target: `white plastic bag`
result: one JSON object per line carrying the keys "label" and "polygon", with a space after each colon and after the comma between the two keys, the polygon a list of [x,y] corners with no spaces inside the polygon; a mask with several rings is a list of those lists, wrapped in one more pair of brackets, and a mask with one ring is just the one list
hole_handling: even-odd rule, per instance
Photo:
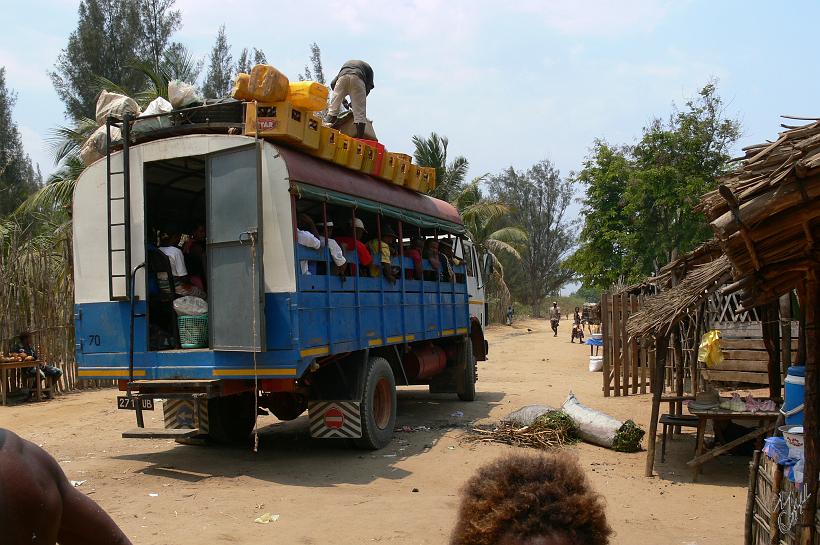
{"label": "white plastic bag", "polygon": [[588,366],[590,372],[601,372],[603,368],[603,356],[590,356],[589,361],[589,368]]}
{"label": "white plastic bag", "polygon": [[[106,126],[103,125],[94,131],[90,137],[86,141],[80,149],[80,158],[84,165],[87,166],[105,156],[106,150]],[[121,130],[117,127],[111,127],[111,145],[117,145],[121,143]]]}
{"label": "white plastic bag", "polygon": [[598,411],[591,409],[580,403],[573,393],[570,393],[560,409],[571,417],[579,426],[581,440],[608,448],[612,448],[616,432],[621,428],[623,422]]}
{"label": "white plastic bag", "polygon": [[[138,120],[133,123],[133,131],[138,134],[145,133],[171,126],[171,119],[167,116],[161,116],[148,119]],[[140,114],[140,118],[153,115],[170,113],[173,109],[171,103],[162,97],[157,97],[146,107],[145,111]]]}
{"label": "white plastic bag", "polygon": [[98,125],[103,125],[108,117],[113,117],[121,120],[126,113],[136,118],[140,113],[140,108],[135,100],[124,95],[113,93],[103,90],[98,99],[96,106],[96,120]]}
{"label": "white plastic bag", "polygon": [[173,302],[174,309],[179,316],[201,316],[208,313],[208,306],[206,301],[200,297],[190,296],[184,296],[177,299]]}
{"label": "white plastic bag", "polygon": [[179,109],[184,108],[192,104],[204,102],[204,99],[193,85],[177,80],[172,80],[168,85],[168,93],[170,102],[174,109]]}
{"label": "white plastic bag", "polygon": [[512,424],[516,426],[530,426],[539,416],[555,410],[554,408],[546,405],[527,405],[515,411],[506,417],[504,421]]}

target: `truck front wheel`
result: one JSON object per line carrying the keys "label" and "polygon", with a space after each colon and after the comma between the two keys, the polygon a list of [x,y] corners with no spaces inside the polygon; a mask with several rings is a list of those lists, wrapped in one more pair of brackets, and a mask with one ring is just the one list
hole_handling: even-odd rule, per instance
{"label": "truck front wheel", "polygon": [[391,442],[396,420],[397,404],[395,379],[391,367],[384,357],[371,357],[367,363],[365,371],[363,392],[360,407],[362,437],[353,441],[358,448],[375,450],[385,447]]}

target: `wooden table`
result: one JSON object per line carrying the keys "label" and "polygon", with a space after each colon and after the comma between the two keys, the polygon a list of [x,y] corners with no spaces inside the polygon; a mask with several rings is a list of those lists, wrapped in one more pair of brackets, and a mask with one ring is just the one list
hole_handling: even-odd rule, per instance
{"label": "wooden table", "polygon": [[[698,417],[698,422],[696,442],[696,456],[686,464],[693,468],[693,481],[697,480],[702,465],[708,461],[742,444],[755,440],[761,442],[763,437],[774,429],[776,421],[780,414],[778,411],[742,412],[718,408],[711,409],[689,409],[690,413]],[[715,421],[738,420],[749,420],[758,422],[758,427],[746,434],[725,444],[705,452],[704,438],[706,425],[709,420]]]}
{"label": "wooden table", "polygon": [[[0,363],[0,402],[3,406],[7,405],[8,383],[8,372],[13,369],[22,369],[35,367],[37,370],[42,362],[38,360],[34,360],[32,361],[28,361],[9,363]],[[39,376],[35,371],[36,395],[37,393],[36,400],[40,402],[42,393],[42,384]]]}

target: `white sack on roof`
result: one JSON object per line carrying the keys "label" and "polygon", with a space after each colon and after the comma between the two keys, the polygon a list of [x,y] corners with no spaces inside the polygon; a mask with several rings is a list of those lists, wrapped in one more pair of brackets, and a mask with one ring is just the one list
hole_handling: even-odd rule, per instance
{"label": "white sack on roof", "polygon": [[[134,122],[132,130],[137,134],[150,132],[159,129],[171,127],[171,119],[167,116],[160,117],[153,117],[149,119],[139,119]],[[153,115],[170,113],[173,109],[171,103],[162,97],[157,97],[146,107],[145,111],[140,114],[140,118]]]}
{"label": "white sack on roof", "polygon": [[[105,124],[94,131],[90,137],[86,141],[81,148],[79,155],[81,160],[86,167],[106,155],[106,127]],[[121,144],[121,130],[117,127],[111,127],[111,142],[112,146]]]}
{"label": "white sack on roof", "polygon": [[96,120],[98,125],[103,125],[108,117],[113,117],[121,120],[125,114],[129,114],[136,118],[140,113],[140,108],[134,99],[121,94],[113,93],[103,90],[98,99],[96,106]]}

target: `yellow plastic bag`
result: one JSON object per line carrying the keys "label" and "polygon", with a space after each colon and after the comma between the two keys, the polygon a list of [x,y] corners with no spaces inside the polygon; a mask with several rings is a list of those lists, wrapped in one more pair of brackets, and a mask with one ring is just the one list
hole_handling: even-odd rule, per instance
{"label": "yellow plastic bag", "polygon": [[270,103],[282,101],[286,100],[289,92],[289,82],[288,78],[271,65],[260,64],[253,67],[250,75],[249,86],[249,90],[253,98],[259,102]]}
{"label": "yellow plastic bag", "polygon": [[713,368],[719,366],[723,361],[723,356],[720,344],[720,330],[710,330],[702,336],[701,342],[699,346],[698,355],[698,362],[705,363],[708,368]]}
{"label": "yellow plastic bag", "polygon": [[317,82],[311,81],[302,81],[300,82],[291,82],[289,85],[289,92],[288,101],[298,108],[313,112],[324,110],[327,106],[327,101],[329,94],[329,89],[325,86]]}
{"label": "yellow plastic bag", "polygon": [[249,88],[250,80],[250,75],[245,73],[237,73],[236,80],[230,96],[237,100],[248,101],[254,100]]}

